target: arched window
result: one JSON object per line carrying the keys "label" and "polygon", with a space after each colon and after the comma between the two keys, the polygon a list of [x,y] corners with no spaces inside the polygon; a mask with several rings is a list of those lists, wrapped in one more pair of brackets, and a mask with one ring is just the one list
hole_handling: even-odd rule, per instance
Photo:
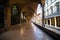
{"label": "arched window", "polygon": [[19,23],[19,18],[20,14],[19,16],[19,10],[17,6],[15,5],[13,5],[12,8],[11,19],[11,24],[13,25]]}
{"label": "arched window", "polygon": [[55,5],[57,9],[58,12],[59,10],[59,3],[58,1]]}
{"label": "arched window", "polygon": [[53,6],[51,6],[50,9],[51,9],[51,13],[53,13]]}

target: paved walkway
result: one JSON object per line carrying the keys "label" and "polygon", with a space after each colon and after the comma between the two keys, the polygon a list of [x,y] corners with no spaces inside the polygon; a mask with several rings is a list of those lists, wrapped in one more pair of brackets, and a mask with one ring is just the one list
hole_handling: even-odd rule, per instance
{"label": "paved walkway", "polygon": [[[32,23],[22,23],[24,24],[20,25],[21,26],[17,29],[12,30],[8,32],[4,33],[1,35],[0,36],[0,40],[52,40],[48,35],[38,28]],[[17,27],[18,27],[18,26],[17,25]]]}

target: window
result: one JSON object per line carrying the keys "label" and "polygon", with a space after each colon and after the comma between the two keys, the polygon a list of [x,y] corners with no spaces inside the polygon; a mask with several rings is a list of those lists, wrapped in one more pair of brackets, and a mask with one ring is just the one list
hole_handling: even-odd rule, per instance
{"label": "window", "polygon": [[59,11],[59,2],[58,2],[54,5],[56,5],[57,11]]}
{"label": "window", "polygon": [[49,14],[51,14],[51,9],[49,9]]}
{"label": "window", "polygon": [[54,14],[57,10],[56,6],[53,6],[53,12]]}
{"label": "window", "polygon": [[51,9],[51,13],[53,13],[53,6],[51,6],[50,9]]}
{"label": "window", "polygon": [[48,0],[46,0],[47,5],[48,4]]}
{"label": "window", "polygon": [[45,3],[45,7],[49,6],[48,5],[48,0],[46,0]]}

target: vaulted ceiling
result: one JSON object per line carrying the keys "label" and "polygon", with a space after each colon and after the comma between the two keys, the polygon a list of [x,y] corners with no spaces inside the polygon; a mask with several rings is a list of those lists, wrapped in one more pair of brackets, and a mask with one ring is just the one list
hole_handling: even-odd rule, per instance
{"label": "vaulted ceiling", "polygon": [[37,6],[40,2],[41,5],[44,4],[44,0],[9,0],[9,5],[16,4],[19,6],[20,12],[24,13],[26,15],[30,15],[31,17],[31,14],[35,12],[37,8]]}

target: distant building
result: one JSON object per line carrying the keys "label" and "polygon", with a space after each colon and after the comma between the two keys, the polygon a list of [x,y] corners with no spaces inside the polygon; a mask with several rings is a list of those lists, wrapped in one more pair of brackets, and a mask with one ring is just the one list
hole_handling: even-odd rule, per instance
{"label": "distant building", "polygon": [[60,26],[60,0],[46,0],[45,3],[44,11],[45,21],[45,26],[48,26],[51,27],[49,26],[59,28]]}

